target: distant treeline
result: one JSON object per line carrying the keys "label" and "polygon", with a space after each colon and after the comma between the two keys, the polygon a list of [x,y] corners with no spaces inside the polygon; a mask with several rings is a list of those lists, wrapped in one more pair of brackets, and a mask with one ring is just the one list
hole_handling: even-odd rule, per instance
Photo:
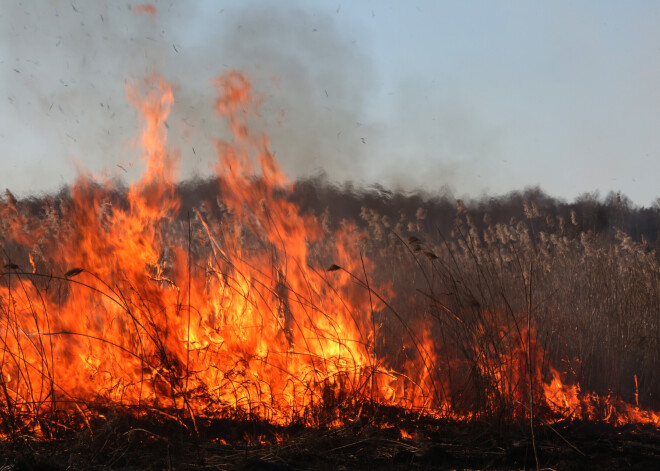
{"label": "distant treeline", "polygon": [[[550,196],[536,186],[498,196],[485,196],[469,200],[460,200],[450,195],[393,191],[378,185],[362,188],[349,184],[335,184],[322,177],[297,181],[288,197],[299,205],[303,212],[324,215],[327,223],[335,227],[343,220],[352,221],[360,226],[369,224],[364,211],[379,215],[394,229],[399,221],[416,220],[417,232],[450,234],[458,212],[468,215],[477,228],[482,229],[493,224],[510,224],[515,221],[527,220],[532,231],[541,231],[549,233],[561,232],[568,237],[577,237],[583,232],[612,239],[619,230],[638,242],[647,242],[651,248],[660,248],[660,198],[650,207],[638,207],[625,195],[611,191],[604,198],[597,193],[585,193],[571,202]],[[182,182],[175,189],[181,200],[182,215],[204,203],[207,210],[220,216],[222,212],[222,198],[217,178]],[[32,197],[21,200],[20,204],[23,208],[38,212],[43,198]],[[53,199],[67,199],[70,190],[64,187]],[[118,186],[112,192],[121,199],[124,189]]]}
{"label": "distant treeline", "polygon": [[486,196],[471,200],[458,200],[450,195],[436,195],[391,191],[379,186],[363,189],[349,185],[337,186],[319,178],[297,182],[292,196],[305,211],[320,212],[327,210],[335,222],[343,218],[355,221],[363,220],[362,211],[366,208],[388,218],[394,226],[398,220],[415,218],[420,219],[425,233],[439,231],[446,235],[453,229],[457,211],[466,213],[480,230],[491,224],[509,224],[515,221],[526,220],[533,231],[555,232],[562,231],[569,237],[575,237],[584,232],[613,237],[619,229],[636,241],[645,241],[654,246],[660,242],[660,204],[656,203],[651,207],[637,207],[626,195],[611,192],[603,198],[596,193],[585,193],[571,203],[548,195],[536,186],[522,191],[514,191],[501,196]]}

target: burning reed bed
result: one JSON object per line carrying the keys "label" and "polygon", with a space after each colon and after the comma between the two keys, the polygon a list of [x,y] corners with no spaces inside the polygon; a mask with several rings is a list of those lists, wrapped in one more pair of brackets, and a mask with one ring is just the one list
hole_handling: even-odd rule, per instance
{"label": "burning reed bed", "polygon": [[[143,148],[145,175],[127,188],[82,177],[66,192],[39,200],[17,200],[8,192],[0,201],[0,248],[5,261],[0,277],[0,434],[23,447],[77,437],[118,463],[134,443],[168,446],[178,437],[182,447],[192,446],[222,469],[236,463],[223,454],[273,463],[300,440],[337,458],[375,441],[384,445],[380,452],[404,459],[401,466],[424,463],[423,441],[437,435],[441,423],[453,430],[473,430],[474,423],[507,437],[522,436],[525,450],[537,465],[556,444],[583,455],[561,432],[572,424],[592,423],[657,431],[660,383],[659,259],[647,241],[635,241],[620,230],[608,238],[580,228],[580,220],[542,213],[532,200],[524,202],[524,215],[508,222],[475,222],[474,211],[459,202],[448,231],[422,206],[391,218],[364,204],[360,218],[346,218],[326,205],[308,208],[278,168],[264,136],[252,136],[247,123],[252,109],[249,80],[234,72],[218,79],[217,111],[227,122],[233,139],[218,142],[217,179],[199,185],[195,198],[182,198],[185,188],[175,186],[176,160],[167,150],[165,120],[174,101],[171,87],[156,77],[146,82],[147,92],[129,91],[129,98],[144,117]],[[201,451],[220,438],[212,459]],[[404,442],[409,429],[419,441]]]}
{"label": "burning reed bed", "polygon": [[[189,410],[183,415],[270,420],[281,424],[299,422],[316,427],[344,421],[340,411],[359,411],[363,405],[376,402],[438,417],[466,420],[496,416],[505,422],[528,415],[532,406],[543,420],[574,419],[657,423],[657,365],[658,260],[653,250],[618,233],[618,242],[583,235],[574,238],[541,231],[531,235],[526,222],[492,225],[480,231],[460,209],[451,235],[420,233],[418,216],[404,225],[415,232],[375,224],[373,212],[363,228],[339,228],[355,250],[351,270],[329,261],[338,260],[323,238],[308,247],[315,259],[295,286],[276,262],[279,256],[288,262],[285,247],[261,246],[258,237],[241,225],[239,244],[230,250],[226,241],[236,236],[230,213],[219,217],[217,235],[228,225],[232,234],[216,237],[201,208],[193,220],[174,219],[163,224],[161,236],[188,249],[178,276],[165,256],[176,251],[176,245],[161,247],[162,264],[130,271],[116,264],[116,278],[110,283],[77,261],[73,264],[46,260],[47,246],[69,239],[80,241],[81,226],[67,222],[79,209],[70,197],[45,201],[39,210],[50,222],[25,214],[24,223],[38,225],[47,235],[30,251],[18,242],[3,247],[8,258],[33,267],[26,271],[12,261],[3,272],[4,365],[3,392],[6,434],[24,427],[42,427],[43,417],[67,407],[83,419],[95,405],[115,404],[138,410]],[[101,207],[123,207],[125,195],[109,193]],[[266,251],[266,269],[255,270],[249,258]],[[201,283],[200,304],[187,303],[194,290],[187,284]],[[110,228],[100,224],[93,247],[103,248],[100,238]],[[323,304],[330,298],[340,307],[343,319]]]}

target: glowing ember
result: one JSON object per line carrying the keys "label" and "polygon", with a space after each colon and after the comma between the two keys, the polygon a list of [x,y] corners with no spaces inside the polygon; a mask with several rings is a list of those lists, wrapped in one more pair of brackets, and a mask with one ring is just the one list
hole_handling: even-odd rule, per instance
{"label": "glowing ember", "polygon": [[141,5],[137,5],[133,6],[133,11],[137,14],[146,14],[150,16],[154,19],[156,18],[157,10],[155,6],[151,4],[139,4]]}

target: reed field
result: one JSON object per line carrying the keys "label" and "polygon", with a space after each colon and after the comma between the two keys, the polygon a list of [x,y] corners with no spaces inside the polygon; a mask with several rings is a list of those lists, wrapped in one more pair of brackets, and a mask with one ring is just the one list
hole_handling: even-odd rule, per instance
{"label": "reed field", "polygon": [[[236,460],[236,446],[270,443],[269,453],[289,447],[292,430],[322,431],[328,452],[340,461],[355,434],[395,446],[375,449],[406,457],[402,463],[424,467],[421,439],[447,426],[524,437],[524,463],[533,454],[536,467],[559,446],[536,441],[554,436],[570,454],[587,457],[557,429],[586,424],[655,437],[660,421],[660,237],[660,205],[639,209],[622,194],[586,194],[569,204],[535,189],[466,201],[444,194],[409,194],[380,187],[362,188],[332,183],[321,177],[291,182],[282,172],[265,136],[252,134],[250,120],[256,112],[249,80],[236,71],[217,78],[216,110],[232,137],[217,140],[216,175],[205,180],[179,181],[177,153],[168,150],[166,118],[174,101],[172,89],[161,77],[149,77],[142,91],[128,89],[128,98],[141,115],[142,177],[129,183],[94,178],[85,174],[56,194],[16,198],[8,189],[0,199],[0,433],[9,445],[77,439],[99,452],[124,453],[136,435],[139,443],[170,444],[173,435],[224,446],[232,458],[206,469],[225,469]],[[493,438],[497,450],[480,448],[480,467],[493,454],[500,463],[519,463]],[[657,445],[634,441],[653,461]],[[412,440],[416,451],[402,450],[400,440]],[[468,459],[471,448],[461,443],[461,457]]]}

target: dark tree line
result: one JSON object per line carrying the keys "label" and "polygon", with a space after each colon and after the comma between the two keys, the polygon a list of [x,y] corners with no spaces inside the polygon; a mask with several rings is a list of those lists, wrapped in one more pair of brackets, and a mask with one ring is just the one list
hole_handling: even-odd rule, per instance
{"label": "dark tree line", "polygon": [[[343,220],[353,221],[359,225],[366,225],[363,214],[365,208],[387,218],[394,228],[397,221],[416,219],[426,233],[440,232],[444,235],[451,233],[458,211],[466,213],[480,230],[491,224],[509,224],[513,221],[527,220],[533,231],[555,232],[562,231],[567,237],[577,237],[584,232],[607,238],[614,238],[619,230],[638,242],[647,242],[651,248],[660,248],[660,198],[650,207],[638,207],[625,195],[611,191],[604,198],[595,193],[584,193],[572,202],[550,196],[537,187],[529,188],[497,196],[484,196],[474,199],[461,201],[449,194],[411,193],[390,190],[377,185],[366,188],[357,187],[349,183],[340,185],[330,182],[321,176],[296,182],[291,193],[285,196],[298,204],[303,212],[326,216],[326,220],[335,227]],[[185,218],[188,212],[201,206],[216,217],[222,217],[222,195],[216,178],[183,182],[174,189],[181,201],[181,217]],[[69,198],[69,189],[65,187],[55,195],[25,197],[17,202],[22,211],[37,216],[43,211],[45,200],[56,207]],[[118,185],[108,196],[121,201],[126,190]],[[7,202],[11,195],[8,191],[2,199]]]}
{"label": "dark tree line", "polygon": [[660,248],[660,201],[650,207],[635,206],[627,196],[612,191],[602,198],[596,193],[585,193],[571,202],[549,196],[537,186],[499,196],[485,196],[467,201],[460,201],[449,195],[436,195],[420,193],[406,193],[388,190],[382,187],[356,188],[351,185],[333,185],[322,178],[301,181],[296,184],[292,197],[300,203],[303,210],[316,212],[329,211],[335,222],[344,219],[360,221],[362,208],[372,209],[396,222],[403,216],[414,219],[421,207],[425,215],[422,222],[427,232],[440,231],[445,234],[451,232],[459,205],[471,217],[477,227],[481,229],[490,224],[508,224],[513,221],[530,220],[531,229],[538,231],[553,232],[563,230],[568,237],[575,237],[584,232],[590,232],[595,235],[613,239],[620,230],[636,241],[646,241],[653,247]]}

